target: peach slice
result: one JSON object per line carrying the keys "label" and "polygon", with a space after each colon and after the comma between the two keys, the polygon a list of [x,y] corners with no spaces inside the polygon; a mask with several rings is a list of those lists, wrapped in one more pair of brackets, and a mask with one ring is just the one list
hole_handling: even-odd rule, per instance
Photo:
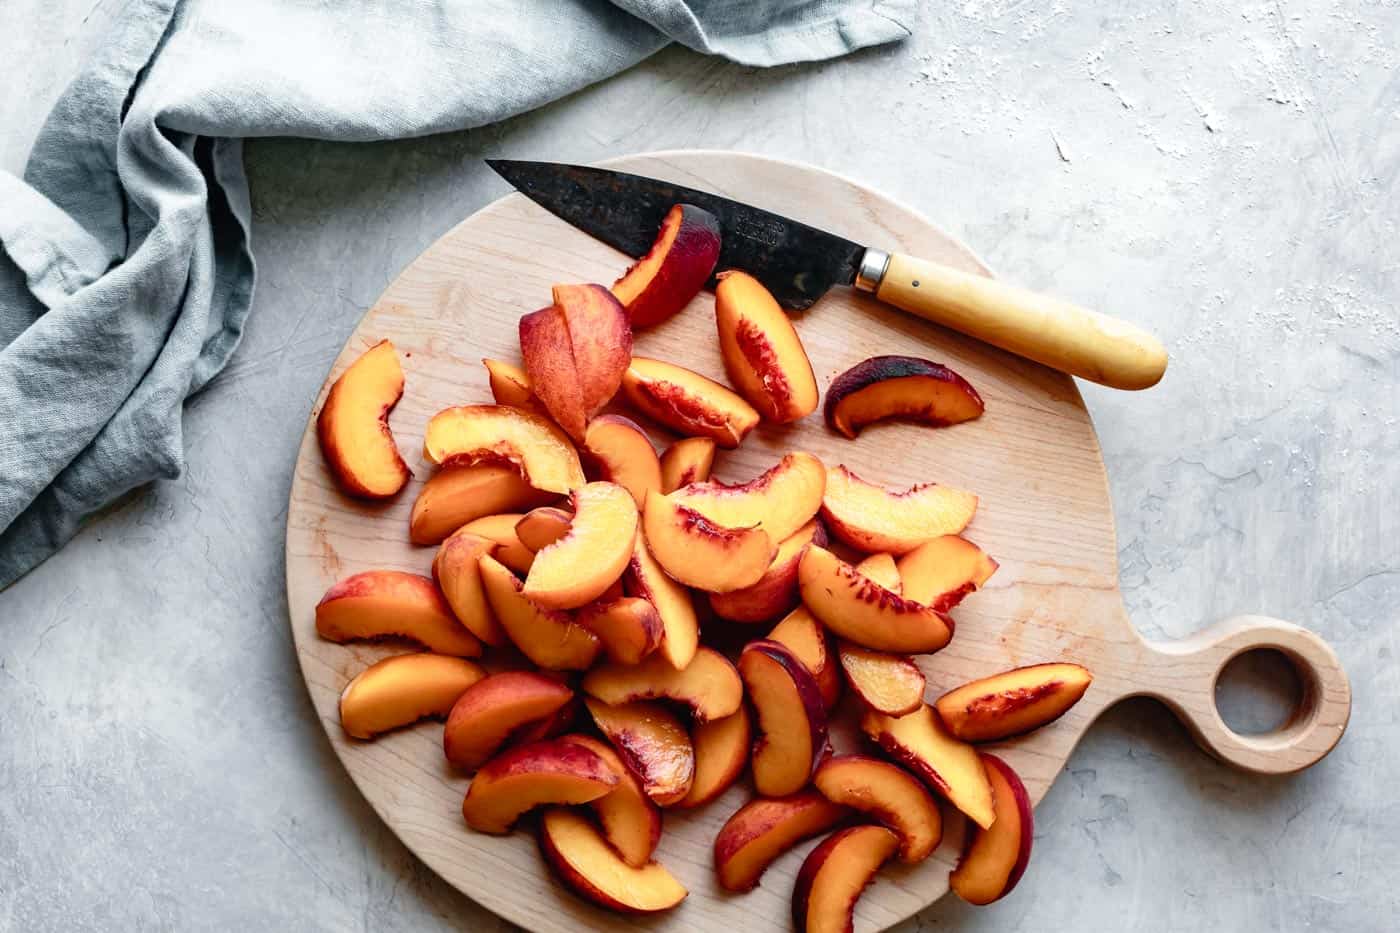
{"label": "peach slice", "polygon": [[903,556],[898,563],[900,577],[903,581],[905,597],[947,611],[960,603],[965,595],[980,589],[998,568],[999,564],[974,544],[957,535],[944,535],[929,541]]}
{"label": "peach slice", "polygon": [[663,636],[658,650],[675,668],[682,669],[690,663],[698,648],[699,626],[694,605],[689,592],[666,573],[652,556],[643,535],[640,531],[636,537],[632,558],[623,576],[624,592],[629,596],[644,598],[655,608],[662,624]]}
{"label": "peach slice", "polygon": [[776,618],[792,611],[800,601],[797,579],[798,566],[801,555],[810,542],[824,547],[827,543],[825,530],[820,521],[814,518],[779,543],[777,554],[762,577],[753,585],[725,593],[709,594],[709,602],[716,615],[735,622],[761,622]]}
{"label": "peach slice", "polygon": [[714,381],[681,366],[649,358],[634,357],[622,380],[622,391],[632,405],[653,420],[683,435],[710,438],[721,447],[732,448],[737,446],[760,419],[758,412],[736,393]]}
{"label": "peach slice", "polygon": [[805,608],[799,606],[786,617],[769,633],[768,638],[787,646],[812,674],[817,684],[825,706],[829,710],[835,706],[841,690],[841,678],[827,632]]}
{"label": "peach slice", "polygon": [[694,749],[689,736],[677,717],[658,704],[645,702],[611,705],[587,696],[584,701],[596,724],[634,774],[638,776],[648,797],[659,805],[665,807],[683,800],[688,794],[694,778],[695,766]]}
{"label": "peach slice", "polygon": [[515,523],[514,530],[515,536],[522,546],[535,553],[554,543],[567,534],[573,519],[573,514],[565,509],[547,506],[534,509],[524,515]]}
{"label": "peach slice", "polygon": [[420,575],[391,570],[374,570],[356,574],[339,581],[328,589],[316,607],[317,634],[330,641],[374,640],[392,637],[409,639],[439,654],[473,657],[481,654],[482,644],[457,618],[432,579]]}
{"label": "peach slice", "polygon": [[588,425],[584,437],[583,447],[592,464],[596,465],[598,478],[619,484],[630,492],[639,508],[643,505],[648,491],[662,489],[662,481],[660,461],[646,433],[632,420],[620,415],[605,414],[594,418]]}
{"label": "peach slice", "polygon": [[1092,682],[1092,674],[1081,665],[1070,663],[1045,663],[1022,667],[968,683],[943,695],[933,704],[941,721],[954,736],[968,742],[995,741],[1028,732],[1054,721],[1076,704]]}
{"label": "peach slice", "polygon": [[895,493],[865,481],[842,465],[829,470],[821,514],[834,536],[855,548],[867,553],[884,552],[900,556],[939,536],[960,533],[972,519],[978,504],[977,495],[948,486],[932,483],[917,485],[903,492]]}
{"label": "peach slice", "polygon": [[487,539],[496,546],[491,556],[518,574],[527,574],[534,561],[534,552],[519,539],[516,528],[524,516],[518,513],[503,513],[480,517],[466,524],[454,534],[468,534]]}
{"label": "peach slice", "polygon": [[952,637],[953,621],[945,614],[927,606],[912,602],[874,582],[824,548],[809,546],[799,564],[799,585],[804,603],[814,616],[839,637],[874,650],[908,653],[932,653],[944,647]]}
{"label": "peach slice", "polygon": [[851,810],[832,802],[816,791],[808,790],[785,797],[776,799],[757,798],[744,805],[729,818],[716,836],[714,844],[714,860],[721,888],[742,893],[756,887],[765,869],[782,854],[803,840],[835,827],[851,815]]}
{"label": "peach slice", "polygon": [[522,368],[504,361],[492,359],[481,360],[488,371],[488,381],[493,398],[497,404],[530,410],[540,414],[547,414],[543,406],[535,395],[528,376]]}
{"label": "peach slice", "polygon": [[912,600],[912,597],[904,592],[903,583],[897,564],[891,555],[882,553],[868,556],[854,567],[856,571],[876,584],[893,593]]}
{"label": "peach slice", "polygon": [[501,646],[509,640],[495,618],[485,594],[480,575],[479,562],[481,557],[491,555],[498,545],[492,540],[460,529],[448,537],[439,548],[432,564],[432,575],[453,613],[472,634],[488,645]]}
{"label": "peach slice", "polygon": [[748,761],[752,739],[750,722],[747,710],[742,706],[734,713],[725,717],[696,725],[692,730],[691,736],[696,758],[695,776],[689,793],[677,806],[684,808],[695,808],[708,803],[723,794],[741,775]]}
{"label": "peach slice", "polygon": [[570,440],[556,425],[539,415],[521,409],[497,405],[466,405],[443,410],[430,418],[425,432],[424,455],[430,462],[444,466],[503,461],[515,466],[532,488],[565,495],[586,481],[577,452]]}
{"label": "peach slice", "polygon": [[553,713],[543,718],[526,723],[511,731],[504,744],[508,746],[515,746],[560,737],[571,731],[581,709],[581,703],[574,697]]}
{"label": "peach slice", "polygon": [[386,339],[371,347],[346,369],[331,387],[317,420],[317,433],[323,456],[342,489],[350,495],[373,499],[388,498],[399,492],[412,475],[399,452],[388,423],[388,415],[402,396],[405,380],[394,346]]}
{"label": "peach slice", "polygon": [[940,843],[942,835],[942,815],[935,800],[918,780],[898,766],[863,755],[843,755],[826,760],[813,777],[814,784],[828,799],[865,814],[895,832],[899,839],[899,859],[906,863],[917,863],[928,857]]}
{"label": "peach slice", "polygon": [[787,646],[770,640],[757,640],[746,645],[739,657],[738,669],[755,712],[760,736],[753,746],[752,766],[755,788],[764,796],[780,796],[795,793],[807,784],[816,765],[828,750],[826,709],[817,683],[807,668]]}
{"label": "peach slice", "polygon": [[621,774],[594,751],[585,746],[560,739],[551,739],[508,749],[485,763],[473,778],[462,805],[463,818],[471,828],[484,833],[506,834],[524,812],[546,804],[581,804],[595,801],[611,793],[621,780]]}
{"label": "peach slice", "polygon": [[819,393],[810,361],[788,315],[758,280],[741,271],[729,270],[718,274],[715,307],[720,347],[728,378],[745,398],[771,423],[788,423],[797,420],[817,409]]}
{"label": "peach slice", "polygon": [[[645,658],[651,657],[663,640],[664,630],[659,613],[649,601],[640,597],[621,596],[610,600],[601,600],[581,608],[577,615],[578,622],[597,636],[611,661],[621,665],[636,665]],[[674,670],[667,658],[664,663]]]}
{"label": "peach slice", "polygon": [[714,440],[707,437],[682,438],[667,448],[660,458],[662,480],[661,491],[668,494],[685,485],[708,480],[712,470],[716,448]]}
{"label": "peach slice", "polygon": [[950,886],[964,901],[976,905],[989,904],[1010,893],[1022,876],[1030,856],[1033,840],[1033,815],[1029,797],[1021,781],[1012,768],[996,756],[984,753],[981,757],[991,784],[995,801],[995,819],[989,829],[970,828],[961,859],[949,878]]}
{"label": "peach slice", "polygon": [[785,455],[779,462],[759,476],[745,484],[729,485],[714,481],[686,486],[667,496],[672,500],[699,513],[716,525],[731,528],[761,527],[775,541],[780,542],[795,533],[814,518],[821,505],[826,482],[826,472],[820,460],[809,453],[797,452]]}
{"label": "peach slice", "polygon": [[992,789],[976,749],[949,734],[931,707],[924,705],[911,714],[895,718],[868,709],[862,717],[861,728],[889,756],[910,770],[980,826],[989,827],[994,817]]}
{"label": "peach slice", "polygon": [[906,655],[874,651],[842,640],[838,645],[838,657],[847,681],[854,693],[870,708],[878,712],[897,717],[909,714],[922,705],[926,682],[924,675],[915,662]]}
{"label": "peach slice", "polygon": [[612,292],[625,308],[634,329],[650,327],[663,322],[681,310],[700,290],[710,278],[720,252],[720,224],[713,214],[693,205],[678,204],[671,207],[663,219],[657,238],[649,251],[612,285]]}
{"label": "peach slice", "polygon": [[531,661],[541,667],[552,670],[585,670],[593,664],[600,649],[599,641],[592,632],[578,624],[568,612],[540,608],[523,592],[524,584],[507,568],[489,555],[478,560],[486,596],[496,617],[514,645]]}
{"label": "peach slice", "polygon": [[895,852],[899,840],[890,830],[880,826],[856,826],[834,833],[809,853],[798,873],[794,890],[792,914],[795,929],[800,933],[852,933],[855,904],[880,868]]}
{"label": "peach slice", "polygon": [[690,708],[697,722],[702,723],[730,716],[740,709],[743,698],[743,685],[735,666],[718,651],[701,646],[686,669],[677,670],[662,656],[654,655],[636,664],[606,664],[593,669],[583,679],[581,687],[584,692],[610,705],[617,705],[638,700],[666,699],[685,704]]}
{"label": "peach slice", "polygon": [[529,509],[556,501],[557,495],[532,488],[513,467],[501,464],[483,463],[444,469],[429,478],[420,491],[412,510],[410,521],[410,541],[420,545],[435,545],[466,524],[484,516]]}
{"label": "peach slice", "polygon": [[545,811],[540,823],[539,840],[544,858],[564,883],[581,896],[601,906],[620,912],[638,914],[659,912],[673,908],[687,896],[687,889],[659,863],[650,862],[640,867],[629,866],[610,845],[591,822],[580,814],[564,808],[552,808]]}
{"label": "peach slice", "polygon": [[651,858],[661,835],[662,821],[660,809],[645,795],[640,782],[610,746],[590,736],[573,734],[562,737],[562,741],[577,744],[592,751],[607,763],[621,778],[611,792],[591,802],[590,806],[597,816],[605,837],[626,863],[634,867],[644,866]]}
{"label": "peach slice", "polygon": [[524,595],[541,609],[570,609],[580,607],[600,597],[619,579],[631,560],[639,521],[637,505],[626,488],[607,482],[592,482],[576,490],[572,497],[574,514],[567,534],[536,553],[523,589]]}
{"label": "peach slice", "polygon": [[456,657],[426,653],[415,653],[387,658],[368,667],[347,684],[341,695],[339,707],[342,726],[349,737],[364,739],[431,717],[441,718],[447,715],[462,692],[485,676],[485,672],[473,662]]}
{"label": "peach slice", "polygon": [[865,360],[836,377],[828,388],[824,410],[825,419],[830,428],[853,440],[865,425],[882,419],[903,418],[935,427],[945,426],[978,418],[983,413],[984,405],[976,390],[957,373],[942,364],[907,356],[880,356]]}
{"label": "peach slice", "polygon": [[643,527],[647,546],[651,554],[671,578],[683,584],[712,592],[726,592],[752,585],[762,577],[778,551],[769,535],[762,528],[733,528],[717,525],[693,509],[684,506],[669,497],[653,492],[648,495],[643,515]]}
{"label": "peach slice", "polygon": [[572,688],[553,677],[538,672],[510,671],[490,675],[467,688],[459,697],[449,713],[444,730],[444,752],[449,764],[465,771],[474,771],[487,761],[515,730],[553,715],[570,703],[574,696]]}
{"label": "peach slice", "polygon": [[553,305],[521,317],[519,324],[519,336],[526,372],[532,389],[549,413],[571,436],[581,439],[588,419],[616,393],[632,353],[632,332],[622,305],[606,288],[595,284],[553,286]]}

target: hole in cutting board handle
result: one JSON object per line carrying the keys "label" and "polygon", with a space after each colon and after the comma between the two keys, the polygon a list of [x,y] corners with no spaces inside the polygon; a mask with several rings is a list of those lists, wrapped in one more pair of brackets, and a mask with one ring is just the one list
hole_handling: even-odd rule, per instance
{"label": "hole in cutting board handle", "polygon": [[1306,673],[1284,652],[1271,648],[1257,648],[1242,652],[1228,661],[1218,674],[1215,686],[1215,703],[1222,720],[1235,734],[1247,736],[1265,735],[1285,728],[1303,717]]}

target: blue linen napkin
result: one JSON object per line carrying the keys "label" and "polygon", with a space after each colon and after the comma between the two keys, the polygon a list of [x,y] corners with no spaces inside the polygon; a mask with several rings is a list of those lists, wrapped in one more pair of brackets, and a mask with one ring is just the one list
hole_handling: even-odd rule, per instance
{"label": "blue linen napkin", "polygon": [[249,195],[242,159],[242,138],[287,135],[353,141],[408,137],[480,126],[529,110],[628,68],[672,42],[760,67],[827,58],[908,36],[915,0],[408,0],[132,0],[104,46],[58,101],[34,146],[22,180],[0,171],[0,583],[11,583],[63,545],[90,515],[139,484],[180,475],[183,465],[181,417],[184,401],[216,376],[236,347],[255,292]]}

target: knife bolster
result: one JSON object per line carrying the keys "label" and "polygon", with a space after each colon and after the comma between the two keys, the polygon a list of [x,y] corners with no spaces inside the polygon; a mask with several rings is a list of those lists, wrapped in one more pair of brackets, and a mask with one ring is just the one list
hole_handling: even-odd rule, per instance
{"label": "knife bolster", "polygon": [[856,290],[872,293],[876,292],[883,280],[890,264],[890,254],[876,248],[866,248],[853,284]]}

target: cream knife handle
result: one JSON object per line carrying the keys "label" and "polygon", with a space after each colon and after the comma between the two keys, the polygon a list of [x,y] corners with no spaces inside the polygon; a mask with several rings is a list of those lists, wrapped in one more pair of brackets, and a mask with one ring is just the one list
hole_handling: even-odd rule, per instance
{"label": "cream knife handle", "polygon": [[875,294],[881,301],[1072,375],[1118,389],[1144,389],[1157,383],[1164,373],[1168,358],[1162,345],[1150,333],[1126,322],[1059,300],[991,279],[902,254],[888,254],[882,274],[876,273],[886,255],[870,248],[855,285]]}

